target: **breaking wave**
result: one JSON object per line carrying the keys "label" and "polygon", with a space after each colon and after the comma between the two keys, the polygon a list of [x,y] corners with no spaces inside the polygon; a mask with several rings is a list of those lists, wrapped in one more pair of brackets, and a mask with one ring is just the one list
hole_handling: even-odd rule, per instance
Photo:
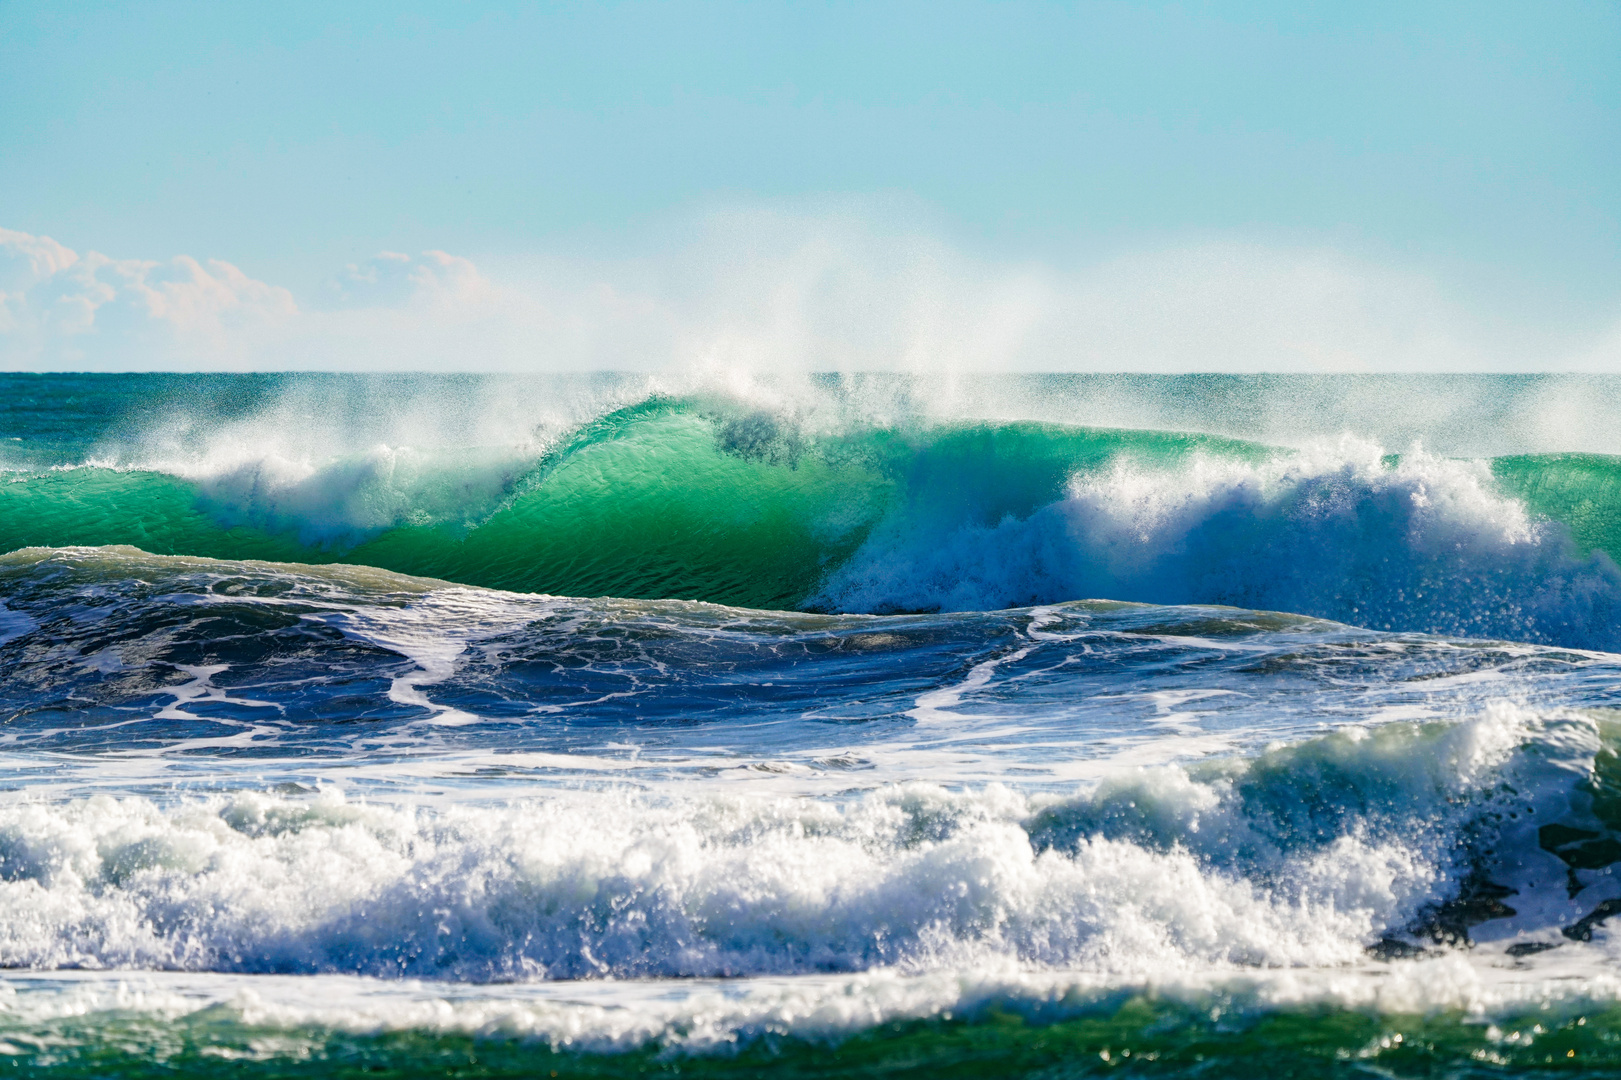
{"label": "breaking wave", "polygon": [[247,792],[157,805],[136,796],[0,806],[0,963],[8,967],[114,967],[260,973],[343,973],[481,982],[542,978],[782,975],[889,968],[917,972],[1007,962],[1125,977],[1231,968],[1347,965],[1383,948],[1405,955],[1475,939],[1550,948],[1595,935],[1621,896],[1608,870],[1621,856],[1621,819],[1615,812],[1616,733],[1587,713],[1541,718],[1500,701],[1469,722],[1353,729],[1240,758],[1122,773],[1075,797],[1021,794],[999,786],[956,792],[928,783],[889,785],[845,804],[799,798],[563,793],[513,805],[418,808],[349,802],[334,789],[293,795]]}
{"label": "breaking wave", "polygon": [[257,445],[246,428],[165,464],[136,456],[14,471],[0,488],[0,547],[129,544],[157,553],[364,564],[484,586],[556,594],[697,599],[754,607],[875,612],[984,609],[1094,597],[1165,603],[1219,603],[1323,616],[1360,625],[1614,649],[1621,634],[1621,461],[1600,455],[1557,454],[1462,460],[1346,439],[1287,449],[1205,434],[1065,426],[1046,422],[931,421],[753,403],[740,396],[653,397],[605,413],[481,445],[376,445],[361,450]]}

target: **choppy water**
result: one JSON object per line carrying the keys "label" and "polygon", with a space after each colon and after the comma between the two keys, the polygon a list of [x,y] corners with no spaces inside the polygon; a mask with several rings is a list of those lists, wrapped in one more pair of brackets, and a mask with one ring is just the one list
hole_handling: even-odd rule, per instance
{"label": "choppy water", "polygon": [[1086,1075],[1494,1075],[1621,1068],[1621,980],[1609,921],[1621,903],[1621,470],[1621,434],[1604,421],[1621,380],[1170,378],[732,381],[30,376],[0,379],[0,897],[0,1050],[19,1073],[50,1075],[718,1075]]}

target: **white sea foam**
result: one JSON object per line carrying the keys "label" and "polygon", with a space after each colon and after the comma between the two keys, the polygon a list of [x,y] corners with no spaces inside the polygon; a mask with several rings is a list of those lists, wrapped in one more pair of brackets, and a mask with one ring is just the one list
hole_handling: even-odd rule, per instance
{"label": "white sea foam", "polygon": [[[760,975],[887,968],[915,972],[991,963],[1090,971],[1116,978],[1263,967],[1355,964],[1368,944],[1402,929],[1456,892],[1470,869],[1469,831],[1534,810],[1536,821],[1560,820],[1598,744],[1592,721],[1576,716],[1542,721],[1505,703],[1462,725],[1395,726],[1274,749],[1247,761],[1133,772],[1070,800],[1025,795],[997,786],[955,793],[931,784],[892,785],[851,800],[571,791],[506,806],[393,807],[347,801],[333,788],[305,800],[251,792],[160,806],[139,798],[98,796],[61,803],[13,802],[0,808],[0,965],[123,967],[251,972],[338,972],[459,979]],[[1525,894],[1521,917],[1485,939],[1554,933],[1618,889],[1598,880],[1577,900],[1565,896],[1563,864],[1508,828],[1490,870]]]}
{"label": "white sea foam", "polygon": [[119,964],[259,970],[353,970],[470,977],[614,974],[735,974],[927,961],[983,951],[1022,953],[1037,961],[1185,953],[1213,960],[1345,960],[1370,927],[1368,912],[1326,913],[1338,932],[1300,926],[1242,882],[1203,875],[1191,859],[1109,842],[1087,843],[1074,856],[1035,855],[1015,824],[983,810],[949,836],[907,849],[896,832],[955,808],[937,791],[900,792],[850,819],[814,806],[748,808],[718,805],[669,812],[611,803],[447,814],[441,821],[325,800],[308,809],[255,798],[166,816],[131,800],[54,810],[32,808],[6,822],[9,919],[2,952],[8,964]]}
{"label": "white sea foam", "polygon": [[[629,798],[559,799],[518,809],[458,809],[431,815],[344,803],[329,795],[303,806],[257,795],[165,812],[134,799],[12,809],[0,827],[7,877],[0,961],[21,966],[116,966],[263,971],[344,971],[463,978],[758,974],[894,964],[913,969],[995,957],[1129,969],[1148,962],[1337,963],[1357,957],[1361,940],[1399,912],[1335,906],[1332,896],[1277,899],[1238,876],[1208,871],[1189,855],[1099,839],[1065,852],[1035,852],[1018,823],[1022,802],[999,791],[964,800],[926,786],[891,790],[844,811],[809,802],[648,806]],[[1370,856],[1368,872],[1388,877],[1412,872],[1411,856]]]}
{"label": "white sea foam", "polygon": [[432,701],[422,688],[443,682],[454,674],[459,660],[472,643],[520,628],[528,622],[553,613],[553,605],[546,597],[514,597],[494,591],[452,587],[429,592],[413,597],[402,606],[356,606],[348,610],[303,616],[309,620],[336,627],[349,636],[403,655],[417,664],[414,670],[392,679],[388,697],[396,703],[424,708],[432,714],[434,724],[450,726],[479,722],[481,717]]}
{"label": "white sea foam", "polygon": [[1621,649],[1621,571],[1603,553],[1581,556],[1559,524],[1533,522],[1520,501],[1496,493],[1484,463],[1437,459],[1416,448],[1393,464],[1376,445],[1349,441],[1257,463],[1199,454],[1172,469],[1121,461],[1102,473],[1076,476],[1066,497],[1023,520],[941,528],[898,514],[834,575],[813,603],[841,611],[982,610],[1084,597],[1111,597],[1161,603],[1212,603],[1308,614],[1376,628],[1420,630]]}

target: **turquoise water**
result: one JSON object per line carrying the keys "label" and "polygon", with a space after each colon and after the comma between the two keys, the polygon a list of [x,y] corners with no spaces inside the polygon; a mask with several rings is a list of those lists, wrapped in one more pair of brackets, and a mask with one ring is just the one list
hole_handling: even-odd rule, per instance
{"label": "turquoise water", "polygon": [[745,384],[603,375],[546,379],[296,376],[0,376],[0,990],[0,1053],[26,1075],[866,1075],[1469,1076],[1614,1072],[1621,1036],[1610,914],[1621,911],[1621,458],[1606,416],[1621,380],[1553,378],[997,377],[955,381],[838,377]]}

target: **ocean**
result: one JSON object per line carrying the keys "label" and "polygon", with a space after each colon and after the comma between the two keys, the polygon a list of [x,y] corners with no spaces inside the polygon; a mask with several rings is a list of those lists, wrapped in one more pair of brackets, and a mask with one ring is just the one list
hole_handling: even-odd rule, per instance
{"label": "ocean", "polygon": [[1621,528],[1621,376],[757,375],[707,369],[679,376],[0,375],[0,1066],[16,1076],[1385,1077],[1608,1076],[1621,1064]]}

